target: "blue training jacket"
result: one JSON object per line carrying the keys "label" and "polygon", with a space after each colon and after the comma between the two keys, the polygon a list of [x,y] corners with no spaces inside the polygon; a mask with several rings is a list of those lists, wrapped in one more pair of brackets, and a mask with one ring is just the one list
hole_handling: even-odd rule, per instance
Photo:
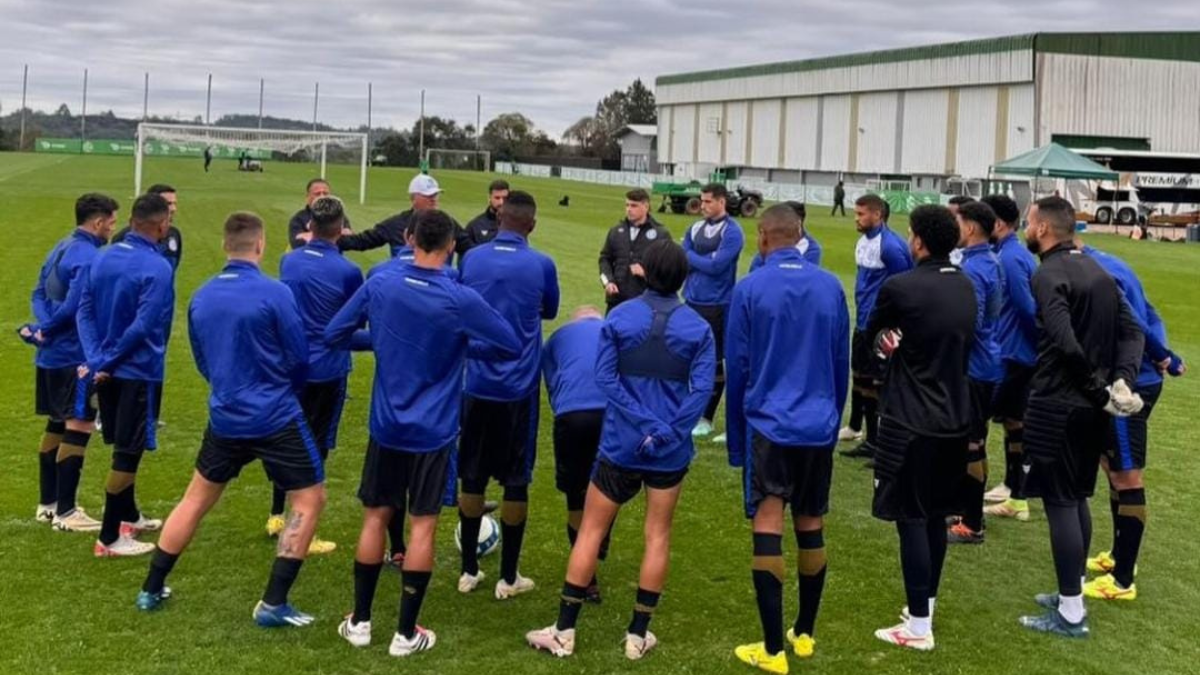
{"label": "blue training jacket", "polygon": [[233,260],[228,262],[221,272],[203,285],[192,298],[188,312],[188,332],[197,369],[210,384],[209,423],[214,434],[227,438],[262,438],[278,432],[302,416],[298,395],[306,381],[309,353],[304,324],[292,292],[286,285],[263,274],[255,263]]}
{"label": "blue training jacket", "polygon": [[514,359],[523,347],[508,323],[474,291],[448,278],[442,270],[430,270],[406,263],[394,273],[377,274],[368,280],[333,318],[325,330],[325,342],[332,348],[346,348],[359,328],[367,323],[376,360],[369,426],[372,438],[384,448],[420,453],[438,451],[450,445],[458,435],[464,368],[467,357],[481,360]]}
{"label": "blue training jacket", "polygon": [[913,269],[913,261],[907,243],[883,223],[863,234],[857,242],[855,255],[857,267],[855,287],[856,317],[856,329],[865,330],[880,289],[885,281],[892,276]]}
{"label": "blue training jacket", "polygon": [[[814,266],[820,266],[822,253],[822,249],[817,240],[806,231],[805,235],[795,247],[805,261]],[[764,262],[761,253],[756,253],[750,264],[749,272],[753,272],[763,266]]]}
{"label": "blue training jacket", "polygon": [[71,235],[58,243],[47,255],[31,298],[32,310],[37,322],[29,328],[34,331],[42,331],[43,342],[37,346],[35,364],[42,368],[56,368],[75,367],[84,363],[85,359],[77,328],[76,317],[79,304],[94,258],[105,243],[103,239],[78,227]]}
{"label": "blue training jacket", "polygon": [[[738,259],[744,245],[743,232],[738,222],[727,214],[722,221],[714,222],[703,220],[693,224],[685,233],[682,244],[688,258],[689,272],[684,286],[683,297],[689,303],[708,306],[729,305],[736,280]],[[710,237],[708,232],[710,228],[715,230]]]}
{"label": "blue training jacket", "polygon": [[605,409],[607,399],[596,382],[596,358],[603,320],[597,316],[575,320],[562,326],[546,341],[543,351],[542,368],[549,396],[551,408],[556,416],[579,411]]}
{"label": "blue training jacket", "polygon": [[[411,263],[415,261],[415,254],[412,247],[406,246],[395,248],[393,257],[380,262],[372,266],[368,271],[366,276],[369,278],[377,274],[386,270],[398,270],[406,263]],[[459,280],[459,272],[453,265],[448,257],[444,267],[444,271],[447,276],[455,280]]]}
{"label": "blue training jacket", "polygon": [[461,261],[461,283],[475,291],[507,320],[522,344],[518,360],[485,360],[470,358],[467,363],[465,393],[473,397],[498,401],[522,400],[532,395],[538,386],[542,341],[542,320],[554,319],[557,315],[560,297],[556,267],[550,258],[530,247],[525,237],[513,232],[503,230],[490,242],[470,249]]}
{"label": "blue training jacket", "polygon": [[[687,467],[694,453],[691,431],[701,416],[713,389],[716,364],[715,343],[711,329],[705,320],[675,297],[648,291],[637,299],[623,303],[611,311],[601,329],[596,365],[597,382],[607,398],[599,455],[616,466],[635,471],[678,471]],[[670,313],[659,342],[652,341],[656,313]]]}
{"label": "blue training jacket", "polygon": [[1039,332],[1037,326],[1037,307],[1032,292],[1031,279],[1038,262],[1014,232],[997,242],[994,250],[1000,262],[1003,286],[1000,310],[996,326],[996,340],[999,346],[1002,360],[1028,366],[1036,364]]}
{"label": "blue training jacket", "polygon": [[83,290],[77,315],[78,331],[89,369],[94,373],[103,372],[122,379],[162,382],[164,372],[164,355],[174,307],[173,271],[170,264],[159,252],[155,243],[136,232],[131,232],[123,241],[105,248],[94,258],[87,283]]}
{"label": "blue training jacket", "polygon": [[1132,312],[1135,319],[1145,335],[1145,350],[1141,366],[1139,370],[1136,386],[1147,387],[1162,383],[1163,379],[1155,364],[1169,358],[1174,360],[1178,357],[1167,347],[1166,327],[1156,310],[1146,297],[1143,286],[1130,266],[1118,257],[1085,245],[1082,250],[1096,261],[1115,280]]}
{"label": "blue training jacket", "polygon": [[[363,283],[363,276],[359,267],[345,258],[334,243],[315,239],[310,243],[283,256],[280,265],[280,280],[291,290],[302,317],[309,352],[307,381],[317,383],[341,379],[347,376],[352,366],[350,352],[344,349],[331,349],[324,343],[323,332],[329,321]],[[354,347],[364,348],[365,334]]]}
{"label": "blue training jacket", "polygon": [[961,268],[973,284],[977,305],[974,340],[968,360],[968,377],[979,382],[998,383],[1003,380],[1005,371],[996,337],[998,320],[1003,299],[1003,273],[999,261],[987,242],[963,248]]}
{"label": "blue training jacket", "polygon": [[734,291],[725,341],[727,404],[727,443],[730,465],[743,466],[749,453],[752,430],[781,445],[831,448],[835,445],[849,385],[850,320],[846,297],[837,277],[806,261],[796,249],[787,248],[771,252],[761,270],[741,280]]}

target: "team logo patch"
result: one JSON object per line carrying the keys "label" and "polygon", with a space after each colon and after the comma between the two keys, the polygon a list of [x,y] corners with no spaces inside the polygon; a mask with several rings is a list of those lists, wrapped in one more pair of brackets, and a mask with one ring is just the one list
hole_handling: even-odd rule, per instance
{"label": "team logo patch", "polygon": [[483,236],[487,236],[489,232],[489,230],[483,229],[485,230],[481,230],[481,235]]}
{"label": "team logo patch", "polygon": [[179,245],[178,240],[174,238],[169,238],[168,240],[167,247],[170,252],[174,253],[178,251]]}
{"label": "team logo patch", "polygon": [[658,237],[657,230],[652,229],[647,232],[646,236],[647,240],[653,241]]}

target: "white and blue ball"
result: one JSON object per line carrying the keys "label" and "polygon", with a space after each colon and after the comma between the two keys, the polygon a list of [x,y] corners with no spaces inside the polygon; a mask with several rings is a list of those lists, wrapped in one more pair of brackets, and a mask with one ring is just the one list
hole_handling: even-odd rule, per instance
{"label": "white and blue ball", "polygon": [[[484,557],[498,549],[501,539],[500,528],[495,519],[489,515],[483,515],[481,522],[477,550],[478,557]],[[462,551],[461,530],[461,521],[455,530],[455,543],[458,550]]]}

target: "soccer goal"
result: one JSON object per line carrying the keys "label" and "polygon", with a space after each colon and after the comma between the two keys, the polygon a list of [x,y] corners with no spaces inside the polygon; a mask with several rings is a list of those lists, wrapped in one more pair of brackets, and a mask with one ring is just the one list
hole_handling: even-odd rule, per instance
{"label": "soccer goal", "polygon": [[425,166],[429,169],[475,171],[489,172],[491,168],[490,159],[490,152],[478,150],[427,149],[425,153]]}
{"label": "soccer goal", "polygon": [[198,155],[207,147],[229,148],[250,153],[274,152],[290,155],[305,151],[320,155],[320,177],[325,178],[327,157],[331,148],[358,150],[360,155],[359,203],[365,203],[368,159],[368,135],[363,133],[343,132],[318,132],[155,123],[143,123],[138,124],[135,163],[135,194],[141,194],[144,156],[155,153],[156,143],[191,146],[199,150]]}

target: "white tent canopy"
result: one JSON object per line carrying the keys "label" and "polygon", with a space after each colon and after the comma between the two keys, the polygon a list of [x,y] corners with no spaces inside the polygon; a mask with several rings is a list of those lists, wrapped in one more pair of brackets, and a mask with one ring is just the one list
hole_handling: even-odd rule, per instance
{"label": "white tent canopy", "polygon": [[326,171],[326,150],[331,145],[337,147],[360,148],[361,154],[359,202],[365,202],[368,150],[368,134],[348,132],[300,131],[176,124],[145,123],[138,124],[135,176],[135,194],[141,194],[145,142],[155,140],[185,144],[190,143],[244,149],[268,150],[290,155],[303,150],[320,150],[321,166],[320,176],[324,179]]}

